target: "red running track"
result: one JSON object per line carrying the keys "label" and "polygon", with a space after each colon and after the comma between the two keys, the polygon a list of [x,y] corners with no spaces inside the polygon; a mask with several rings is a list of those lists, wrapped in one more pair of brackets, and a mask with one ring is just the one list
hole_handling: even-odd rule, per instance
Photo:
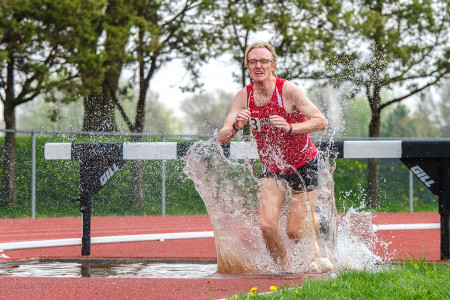
{"label": "red running track", "polygon": [[[268,291],[270,286],[279,286],[295,284],[301,285],[302,279],[295,280],[242,278],[165,279],[142,278],[66,278],[24,277],[0,277],[0,299],[52,299],[57,298],[72,299],[86,297],[94,299],[205,299],[229,297],[237,293],[246,292],[256,286],[259,292]],[[213,238],[121,243],[109,244],[95,244],[91,246],[91,258],[165,258],[216,259],[216,254]],[[92,237],[120,235],[185,232],[212,231],[212,226],[207,215],[200,216],[153,216],[131,217],[92,217]],[[81,237],[81,218],[50,218],[46,219],[0,219],[0,243],[23,241],[74,238]],[[440,230],[405,230],[403,231],[378,231],[377,238],[391,244],[386,248],[380,246],[374,250],[383,256],[386,251],[394,254],[394,260],[404,260],[410,257],[423,258],[429,261],[437,261],[440,257]],[[0,258],[1,262],[40,258],[81,258],[81,246],[68,246],[14,250],[6,250],[2,253],[10,258]],[[439,213],[386,213],[373,215],[373,224],[398,224],[439,223]]]}

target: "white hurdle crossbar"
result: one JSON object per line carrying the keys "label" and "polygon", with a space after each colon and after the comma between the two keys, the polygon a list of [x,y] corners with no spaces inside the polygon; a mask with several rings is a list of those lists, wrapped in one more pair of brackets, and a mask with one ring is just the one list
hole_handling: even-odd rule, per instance
{"label": "white hurdle crossbar", "polygon": [[[342,151],[337,153],[337,158],[402,158],[402,140],[381,140],[379,141],[351,141],[335,142]],[[184,143],[170,142],[146,142],[136,143],[126,142],[122,144],[122,153],[118,154],[125,160],[171,160],[178,159],[187,153],[180,153],[178,146]],[[72,145],[77,143],[46,143],[44,152],[46,160],[69,160],[73,158],[73,152]],[[256,143],[252,142],[231,142],[229,148],[230,154],[229,159],[259,159]],[[326,142],[322,146],[326,148]]]}

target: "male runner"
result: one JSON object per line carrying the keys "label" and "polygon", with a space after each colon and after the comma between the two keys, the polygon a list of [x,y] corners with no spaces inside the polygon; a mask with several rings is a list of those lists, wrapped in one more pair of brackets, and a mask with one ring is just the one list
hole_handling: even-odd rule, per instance
{"label": "male runner", "polygon": [[[258,195],[258,208],[260,225],[265,242],[270,253],[275,262],[286,271],[289,267],[285,248],[278,230],[278,222],[281,215],[281,208],[286,199],[286,192],[290,189],[292,193],[292,203],[288,212],[287,234],[289,238],[297,240],[307,236],[308,232],[306,221],[308,200],[314,223],[313,235],[316,241],[319,223],[318,217],[314,212],[315,187],[317,186],[318,173],[317,150],[310,137],[309,133],[325,129],[328,124],[326,119],[320,111],[296,85],[287,80],[276,77],[277,56],[272,46],[267,43],[255,43],[250,45],[245,54],[245,64],[253,82],[238,92],[234,99],[229,113],[219,134],[219,142],[223,145],[229,143],[238,131],[248,122],[256,140],[259,156],[263,166]],[[316,257],[318,244],[315,242]]]}

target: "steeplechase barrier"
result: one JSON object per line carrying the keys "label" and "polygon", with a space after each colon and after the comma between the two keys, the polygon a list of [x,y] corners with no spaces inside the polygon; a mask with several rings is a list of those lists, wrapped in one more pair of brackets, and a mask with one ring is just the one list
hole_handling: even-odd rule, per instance
{"label": "steeplechase barrier", "polygon": [[[391,140],[358,140],[326,142],[317,142],[316,146],[323,151],[329,151],[334,158],[398,158],[408,167],[433,194],[439,197],[441,260],[450,259],[450,227],[449,223],[450,209],[450,140],[419,140],[413,139]],[[83,216],[82,256],[90,255],[91,238],[90,234],[92,206],[92,198],[109,180],[121,167],[128,160],[169,160],[182,159],[187,153],[193,142],[146,142],[142,143],[46,143],[45,148],[45,160],[65,160],[78,159],[80,163],[80,210]],[[224,154],[228,159],[259,159],[256,144],[252,142],[234,142],[223,146]]]}

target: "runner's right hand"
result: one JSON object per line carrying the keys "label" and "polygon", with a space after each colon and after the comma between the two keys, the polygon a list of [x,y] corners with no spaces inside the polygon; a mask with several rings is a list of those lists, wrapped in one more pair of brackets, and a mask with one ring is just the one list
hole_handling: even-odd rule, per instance
{"label": "runner's right hand", "polygon": [[243,109],[236,117],[235,124],[236,128],[240,129],[242,127],[246,124],[251,115],[251,113],[249,109],[247,108],[245,109]]}

